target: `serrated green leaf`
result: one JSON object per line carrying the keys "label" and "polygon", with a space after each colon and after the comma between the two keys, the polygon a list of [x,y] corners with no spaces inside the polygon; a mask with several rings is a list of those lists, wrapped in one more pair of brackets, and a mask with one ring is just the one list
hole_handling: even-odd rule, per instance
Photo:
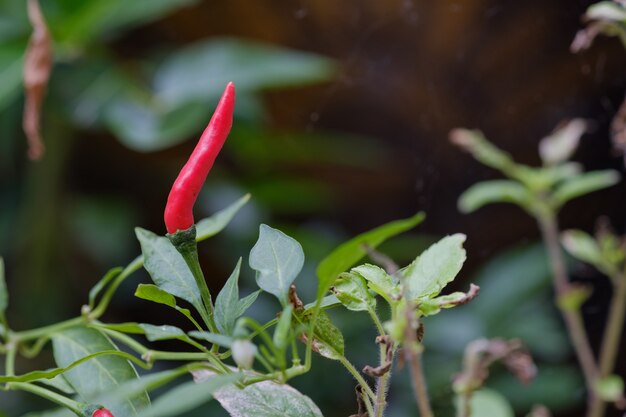
{"label": "serrated green leaf", "polygon": [[384,298],[390,304],[401,295],[401,289],[397,281],[383,269],[375,265],[366,264],[353,268],[351,272],[359,275],[367,281],[368,288]]}
{"label": "serrated green leaf", "polygon": [[[137,373],[132,365],[125,359],[121,357],[108,355],[95,357],[64,373],[65,378],[81,397],[87,401],[100,393],[110,391],[126,381],[138,378]],[[78,327],[55,334],[52,339],[55,361],[59,367],[65,367],[82,358],[98,352],[118,350],[104,335],[93,329]],[[114,415],[125,416],[135,416],[139,410],[149,406],[149,398],[145,392],[131,398],[107,405]]]}
{"label": "serrated green leaf", "polygon": [[597,171],[587,172],[572,178],[564,182],[558,186],[553,195],[554,201],[557,207],[561,206],[572,199],[612,186],[618,183],[621,178],[619,172],[612,170],[606,170],[602,171]]}
{"label": "serrated green leaf", "polygon": [[215,333],[211,333],[206,331],[192,331],[187,334],[196,339],[207,341],[213,344],[216,344],[222,347],[230,349],[234,339],[229,336]]}
{"label": "serrated green leaf", "polygon": [[211,237],[222,231],[230,222],[239,211],[250,199],[250,194],[246,194],[230,205],[207,218],[202,219],[196,223],[196,240],[201,241]]}
{"label": "serrated green leaf", "polygon": [[231,374],[214,376],[205,381],[197,383],[193,381],[186,382],[172,389],[161,396],[154,402],[153,406],[141,412],[138,417],[162,417],[179,416],[186,412],[190,411],[207,402],[213,399],[216,391],[227,386],[235,383],[241,378],[241,374]]}
{"label": "serrated green leaf", "polygon": [[447,236],[431,246],[425,251],[408,266],[400,270],[404,280],[406,295],[410,300],[415,301],[425,298],[431,298],[439,294],[442,289],[450,282],[454,279],[461,269],[466,257],[466,253],[462,245],[466,241],[466,236],[462,234],[456,234],[451,236]]}
{"label": "serrated green leaf", "polygon": [[461,212],[466,213],[470,213],[486,205],[494,203],[513,203],[524,208],[528,207],[532,200],[532,196],[528,190],[523,185],[518,182],[510,180],[493,180],[476,183],[464,192],[460,197],[458,201],[458,207]]}
{"label": "serrated green leaf", "polygon": [[264,381],[245,387],[243,390],[233,386],[223,388],[214,393],[215,397],[231,417],[315,417],[322,417],[322,413],[312,400],[290,386],[269,381]]}
{"label": "serrated green leaf", "polygon": [[[473,393],[470,403],[471,417],[514,417],[515,413],[506,398],[496,391],[484,388]],[[457,396],[457,410],[460,406],[460,400]]]}
{"label": "serrated green leaf", "polygon": [[219,96],[223,87],[230,81],[234,81],[241,93],[295,85],[303,85],[328,80],[335,70],[334,62],[326,57],[316,54],[276,47],[271,45],[237,39],[224,38],[220,39],[214,38],[209,41],[205,41],[188,46],[169,56],[167,60],[157,69],[154,80],[155,89],[160,102],[176,105],[190,101],[202,102]]}
{"label": "serrated green leaf", "polygon": [[288,292],[290,286],[300,272],[304,263],[304,254],[301,246],[297,241],[278,230],[262,224],[260,228],[259,238],[250,252],[249,263],[251,268],[257,271],[256,282],[261,289],[276,296],[284,306],[288,303]]}
{"label": "serrated green leaf", "polygon": [[195,280],[189,268],[180,254],[173,246],[167,238],[155,234],[145,229],[137,228],[135,229],[137,237],[140,242],[142,251],[144,258],[144,268],[147,270],[155,284],[163,290],[190,303],[199,311],[203,311],[204,307],[201,298],[200,293]]}
{"label": "serrated green leaf", "polygon": [[97,284],[93,286],[89,293],[89,306],[93,308],[95,305],[96,298],[99,294],[106,286],[110,282],[122,272],[123,268],[119,267],[115,267],[117,268],[110,269],[105,275]]}
{"label": "serrated green leaf", "polygon": [[187,337],[184,331],[174,326],[168,325],[163,325],[159,326],[148,324],[139,324],[139,326],[145,333],[147,339],[152,342],[155,341],[177,339],[183,339]]}
{"label": "serrated green leaf", "polygon": [[317,269],[317,274],[319,281],[318,285],[317,298],[323,297],[339,274],[346,271],[365,256],[367,252],[364,246],[369,246],[375,248],[386,240],[394,236],[409,230],[421,223],[425,217],[424,213],[420,212],[409,218],[390,222],[374,229],[359,235],[352,239],[340,245],[321,261]]}
{"label": "serrated green leaf", "polygon": [[242,259],[240,257],[236,266],[220,292],[216,298],[215,305],[215,322],[220,332],[231,336],[235,322],[238,317],[239,307],[239,294],[238,281]]}
{"label": "serrated green leaf", "polygon": [[581,119],[573,119],[557,129],[551,134],[540,141],[539,148],[539,153],[545,165],[552,165],[559,164],[569,159],[573,154],[578,146],[580,138],[585,132],[587,127],[585,121]]}
{"label": "serrated green leaf", "polygon": [[5,312],[8,306],[8,292],[6,284],[5,273],[4,261],[2,257],[0,257],[0,323],[1,325],[5,314]]}
{"label": "serrated green leaf", "polygon": [[367,284],[365,280],[361,275],[353,273],[342,273],[336,281],[335,281],[331,290],[337,298],[348,310],[355,311],[366,311],[375,309],[376,301],[374,297],[369,293]]}
{"label": "serrated green leaf", "polygon": [[181,307],[177,305],[175,297],[171,294],[152,284],[139,284],[134,295],[139,298],[157,303],[166,305],[175,309],[185,316],[197,327],[199,326],[189,310]]}
{"label": "serrated green leaf", "polygon": [[[332,322],[329,316],[325,312],[320,311],[315,322],[314,335],[312,345],[313,350],[320,354],[320,355],[330,359],[337,360],[344,355],[344,339],[341,332]],[[313,315],[309,313],[306,313],[299,318],[304,324],[308,325]]]}

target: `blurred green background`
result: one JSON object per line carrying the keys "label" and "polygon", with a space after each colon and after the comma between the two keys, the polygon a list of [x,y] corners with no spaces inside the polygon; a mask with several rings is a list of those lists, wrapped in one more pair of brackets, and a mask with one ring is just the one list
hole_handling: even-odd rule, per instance
{"label": "blurred green background", "polygon": [[[284,1],[114,0],[40,0],[54,40],[55,63],[44,108],[43,133],[47,151],[43,161],[29,162],[21,126],[23,54],[30,31],[23,0],[0,0],[0,255],[5,258],[11,299],[9,321],[16,330],[46,324],[78,314],[89,288],[111,267],[127,263],[140,252],[132,228],[137,225],[163,234],[162,212],[169,188],[209,118],[225,83],[234,80],[238,93],[234,128],[197,204],[196,218],[204,217],[250,191],[254,199],[223,233],[201,246],[201,260],[212,291],[217,294],[239,256],[247,257],[261,222],[277,227],[301,241],[308,259],[297,285],[306,302],[314,296],[316,263],[337,244],[351,236],[385,222],[425,210],[429,216],[416,232],[397,238],[380,248],[402,264],[411,260],[435,237],[455,232],[467,233],[468,262],[454,289],[465,290],[472,281],[482,286],[481,296],[470,304],[426,320],[425,364],[438,417],[453,416],[450,376],[459,371],[464,344],[480,336],[519,337],[526,342],[540,367],[536,383],[524,387],[498,368],[487,384],[508,397],[521,417],[536,403],[546,404],[560,417],[581,415],[584,389],[559,318],[553,307],[549,275],[534,223],[514,207],[492,206],[466,217],[456,211],[457,195],[475,181],[498,176],[448,144],[447,132],[456,126],[476,127],[523,163],[538,164],[536,145],[561,120],[579,116],[593,121],[593,131],[585,137],[575,157],[589,169],[624,167],[609,146],[608,126],[626,90],[626,55],[616,39],[599,39],[591,50],[574,56],[568,45],[581,24],[580,17],[591,1],[421,0]],[[292,382],[317,403],[327,417],[345,416],[355,412],[352,379],[333,362],[317,357],[313,372]],[[561,214],[562,226],[592,230],[595,218],[606,214],[623,233],[626,189],[621,185],[576,201]],[[359,368],[375,361],[374,331],[365,316],[338,310],[331,315],[346,335],[346,352]],[[160,323],[171,320],[163,311],[132,296],[135,286],[148,278],[139,272],[119,290],[106,320]],[[588,268],[572,263],[573,278],[593,284],[596,292],[583,309],[593,347],[597,348],[610,295],[607,280]],[[406,373],[399,369],[391,391],[389,416],[417,415]],[[50,406],[23,394],[0,395],[0,416],[15,416]],[[275,316],[278,306],[269,298],[261,298],[252,314],[262,318]],[[18,363],[18,372],[51,365],[45,354],[38,362]],[[226,415],[214,404],[192,415]],[[253,291],[253,274],[243,270],[244,289]],[[624,375],[626,364],[622,359],[617,372]]]}

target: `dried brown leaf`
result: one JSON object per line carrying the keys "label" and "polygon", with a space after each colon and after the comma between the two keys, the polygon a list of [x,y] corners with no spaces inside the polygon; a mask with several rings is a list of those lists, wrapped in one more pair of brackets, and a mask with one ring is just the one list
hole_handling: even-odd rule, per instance
{"label": "dried brown leaf", "polygon": [[40,129],[41,109],[52,67],[52,41],[41,10],[38,0],[27,0],[28,14],[33,29],[25,55],[23,74],[25,93],[25,103],[23,119],[23,128],[27,138],[29,147],[28,154],[30,159],[35,160],[40,159],[45,151]]}

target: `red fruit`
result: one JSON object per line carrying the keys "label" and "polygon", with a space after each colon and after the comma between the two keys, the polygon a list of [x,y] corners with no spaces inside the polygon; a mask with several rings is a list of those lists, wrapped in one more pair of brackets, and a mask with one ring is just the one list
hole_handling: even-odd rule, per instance
{"label": "red fruit", "polygon": [[108,409],[104,408],[100,408],[93,413],[92,417],[114,417],[113,415]]}

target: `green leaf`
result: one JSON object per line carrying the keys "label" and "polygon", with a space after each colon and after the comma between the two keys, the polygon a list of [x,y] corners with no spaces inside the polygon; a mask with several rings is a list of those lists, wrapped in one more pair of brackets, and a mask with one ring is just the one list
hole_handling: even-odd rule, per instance
{"label": "green leaf", "polygon": [[476,183],[464,192],[460,197],[458,201],[458,207],[461,212],[466,213],[470,213],[486,205],[494,203],[512,203],[524,208],[528,207],[532,200],[532,196],[528,190],[523,185],[516,181],[508,180],[493,180]]}
{"label": "green leaf", "polygon": [[[471,417],[514,417],[515,414],[507,399],[496,391],[484,388],[473,393],[470,403]],[[457,410],[460,406],[460,400],[457,396]]]}
{"label": "green leaf", "polygon": [[170,390],[158,398],[150,408],[146,409],[139,414],[140,417],[162,417],[179,416],[213,399],[213,397],[219,389],[224,388],[235,383],[241,378],[240,374],[233,373],[233,374],[214,376],[205,381],[198,383],[191,381],[182,384]]}
{"label": "green leaf", "polygon": [[116,136],[126,147],[139,152],[152,152],[162,150],[173,146],[198,133],[210,117],[210,108],[206,104],[195,102],[190,102],[178,107],[171,108],[156,102],[152,103],[136,102],[129,98],[120,98],[107,107],[104,119],[107,125]]}
{"label": "green leaf", "polygon": [[620,176],[619,172],[612,170],[605,170],[601,171],[596,171],[588,172],[572,178],[562,183],[555,191],[553,195],[554,201],[557,207],[561,206],[572,199],[615,185],[620,181]]}
{"label": "green leaf", "polygon": [[204,310],[198,287],[192,274],[184,260],[180,254],[173,246],[168,239],[141,228],[135,228],[136,234],[141,246],[142,252],[144,256],[144,266],[157,286],[163,290],[171,294],[187,301],[193,305],[199,312]]}
{"label": "green leaf", "polygon": [[39,383],[46,385],[55,389],[65,394],[72,395],[76,394],[76,392],[72,386],[68,383],[64,376],[60,374],[53,378],[49,379],[44,378],[37,381]]}
{"label": "green leaf", "polygon": [[570,255],[579,260],[590,264],[600,271],[610,276],[615,276],[617,273],[615,266],[605,261],[602,251],[600,247],[593,237],[581,230],[569,230],[562,233],[561,237],[561,241],[564,247]]}
{"label": "green leaf", "polygon": [[[108,355],[95,357],[64,373],[65,378],[81,397],[88,401],[99,393],[111,391],[126,381],[139,378],[133,366],[125,359],[121,357]],[[94,353],[113,350],[118,350],[103,334],[93,329],[78,327],[55,334],[52,338],[55,361],[59,367],[65,367],[82,358]],[[107,405],[114,415],[121,416],[136,415],[138,411],[149,405],[149,398],[145,392],[128,399]]]}
{"label": "green leaf", "polygon": [[359,275],[365,279],[369,288],[376,293],[384,298],[390,305],[395,299],[401,295],[401,289],[397,281],[383,269],[375,265],[365,264],[354,268],[350,272]]}
{"label": "green leaf", "polygon": [[334,74],[335,68],[333,61],[321,55],[287,49],[265,44],[237,39],[212,39],[180,49],[170,56],[157,70],[154,80],[154,85],[159,101],[173,105],[178,105],[190,101],[204,102],[220,95],[224,86],[230,81],[234,81],[239,92],[309,84],[327,80]]}
{"label": "green leaf", "polygon": [[420,301],[418,308],[421,313],[425,316],[431,316],[439,313],[441,309],[445,309],[454,307],[464,302],[467,298],[467,294],[462,292],[455,292],[450,294]]}
{"label": "green leaf", "polygon": [[587,9],[585,16],[587,19],[596,20],[607,20],[619,22],[626,22],[626,9],[622,6],[612,1],[603,1],[592,5]]}
{"label": "green leaf", "polygon": [[[315,322],[314,335],[312,345],[313,350],[323,356],[330,359],[337,360],[341,358],[344,354],[344,339],[341,332],[332,322],[329,316],[324,312],[320,311]],[[308,325],[314,314],[306,312],[301,318],[304,324]]]}
{"label": "green leaf", "polygon": [[183,330],[174,326],[168,325],[163,325],[159,326],[148,324],[139,324],[139,326],[145,333],[147,339],[152,342],[155,341],[177,339],[185,339],[187,336]]}
{"label": "green leaf", "polygon": [[233,342],[233,338],[229,336],[220,334],[212,333],[205,331],[192,331],[187,334],[196,339],[203,340],[207,341],[213,344],[216,344],[222,347],[229,349],[231,348]]}
{"label": "green leaf", "polygon": [[450,134],[450,138],[451,142],[471,153],[475,159],[487,166],[497,169],[510,176],[514,173],[517,167],[510,155],[510,154],[499,149],[486,139],[483,133],[477,130],[461,129],[454,129]]}
{"label": "green leaf", "polygon": [[124,0],[91,0],[87,2],[60,2],[57,8],[64,8],[62,17],[51,21],[50,26],[53,32],[55,41],[72,46],[83,45],[93,42],[97,37],[105,34],[114,35],[121,33],[121,29],[142,24],[159,18],[182,6],[194,3],[196,0],[135,0],[130,3]]}
{"label": "green leaf", "polygon": [[365,279],[360,275],[352,273],[342,273],[336,281],[335,281],[331,290],[337,298],[348,310],[355,311],[366,311],[375,309],[376,304],[376,300],[370,293]]}
{"label": "green leaf", "polygon": [[262,290],[258,290],[254,292],[243,298],[238,302],[238,306],[236,314],[237,317],[239,317],[245,313],[248,308],[252,305],[257,298],[261,291]]}
{"label": "green leaf", "polygon": [[5,273],[4,261],[2,257],[0,257],[0,323],[1,325],[5,314],[5,312],[8,306],[8,292],[6,284]]}
{"label": "green leaf", "polygon": [[259,238],[250,253],[249,262],[251,268],[257,271],[256,281],[261,289],[276,296],[284,306],[288,303],[288,292],[290,286],[300,272],[304,263],[304,254],[301,246],[297,241],[278,230],[262,224],[260,228]]}
{"label": "green leaf", "polygon": [[220,332],[231,336],[234,328],[234,324],[239,315],[239,295],[238,280],[240,272],[241,262],[241,258],[240,257],[235,268],[218,295],[215,302],[215,322]]}
{"label": "green leaf", "polygon": [[124,269],[120,267],[115,267],[117,268],[110,269],[105,275],[97,284],[93,286],[89,293],[89,305],[92,309],[95,305],[96,298],[99,294],[107,285],[110,282],[120,274]]}
{"label": "green leaf", "polygon": [[315,417],[322,417],[322,413],[311,399],[290,386],[269,381],[264,381],[246,387],[242,389],[232,386],[225,387],[214,393],[215,397],[231,417]]}
{"label": "green leaf", "polygon": [[404,278],[407,296],[410,300],[415,301],[425,298],[431,298],[439,294],[442,289],[450,282],[454,279],[461,269],[466,257],[466,253],[462,245],[466,238],[464,234],[456,234],[451,236],[447,236],[431,246],[425,251],[408,266],[404,268],[400,271]]}
{"label": "green leaf", "polygon": [[598,396],[603,400],[607,402],[614,402],[620,400],[624,395],[624,381],[620,376],[616,375],[610,375],[606,377],[596,381],[594,389]]}
{"label": "green leaf", "polygon": [[201,241],[216,235],[224,229],[238,212],[250,199],[250,194],[246,194],[227,207],[217,212],[211,216],[198,221],[196,225],[196,240]]}
{"label": "green leaf", "polygon": [[141,299],[154,302],[159,304],[163,304],[175,309],[184,315],[193,323],[198,327],[197,323],[188,309],[182,308],[177,305],[175,297],[171,294],[152,284],[139,284],[134,295]]}
{"label": "green leaf", "polygon": [[559,164],[569,159],[573,154],[578,146],[580,138],[585,132],[587,127],[584,119],[575,119],[566,123],[560,127],[550,135],[541,140],[539,147],[539,153],[545,165],[552,165]]}
{"label": "green leaf", "polygon": [[145,330],[136,322],[128,322],[124,323],[104,324],[99,324],[94,328],[103,328],[119,332],[133,334],[145,334]]}
{"label": "green leaf", "polygon": [[317,298],[323,297],[339,274],[346,271],[365,256],[367,252],[364,246],[369,246],[375,248],[389,238],[409,230],[421,223],[425,217],[424,213],[420,212],[409,218],[391,222],[359,235],[352,239],[340,245],[321,261],[317,269],[317,273],[319,281],[318,285]]}

